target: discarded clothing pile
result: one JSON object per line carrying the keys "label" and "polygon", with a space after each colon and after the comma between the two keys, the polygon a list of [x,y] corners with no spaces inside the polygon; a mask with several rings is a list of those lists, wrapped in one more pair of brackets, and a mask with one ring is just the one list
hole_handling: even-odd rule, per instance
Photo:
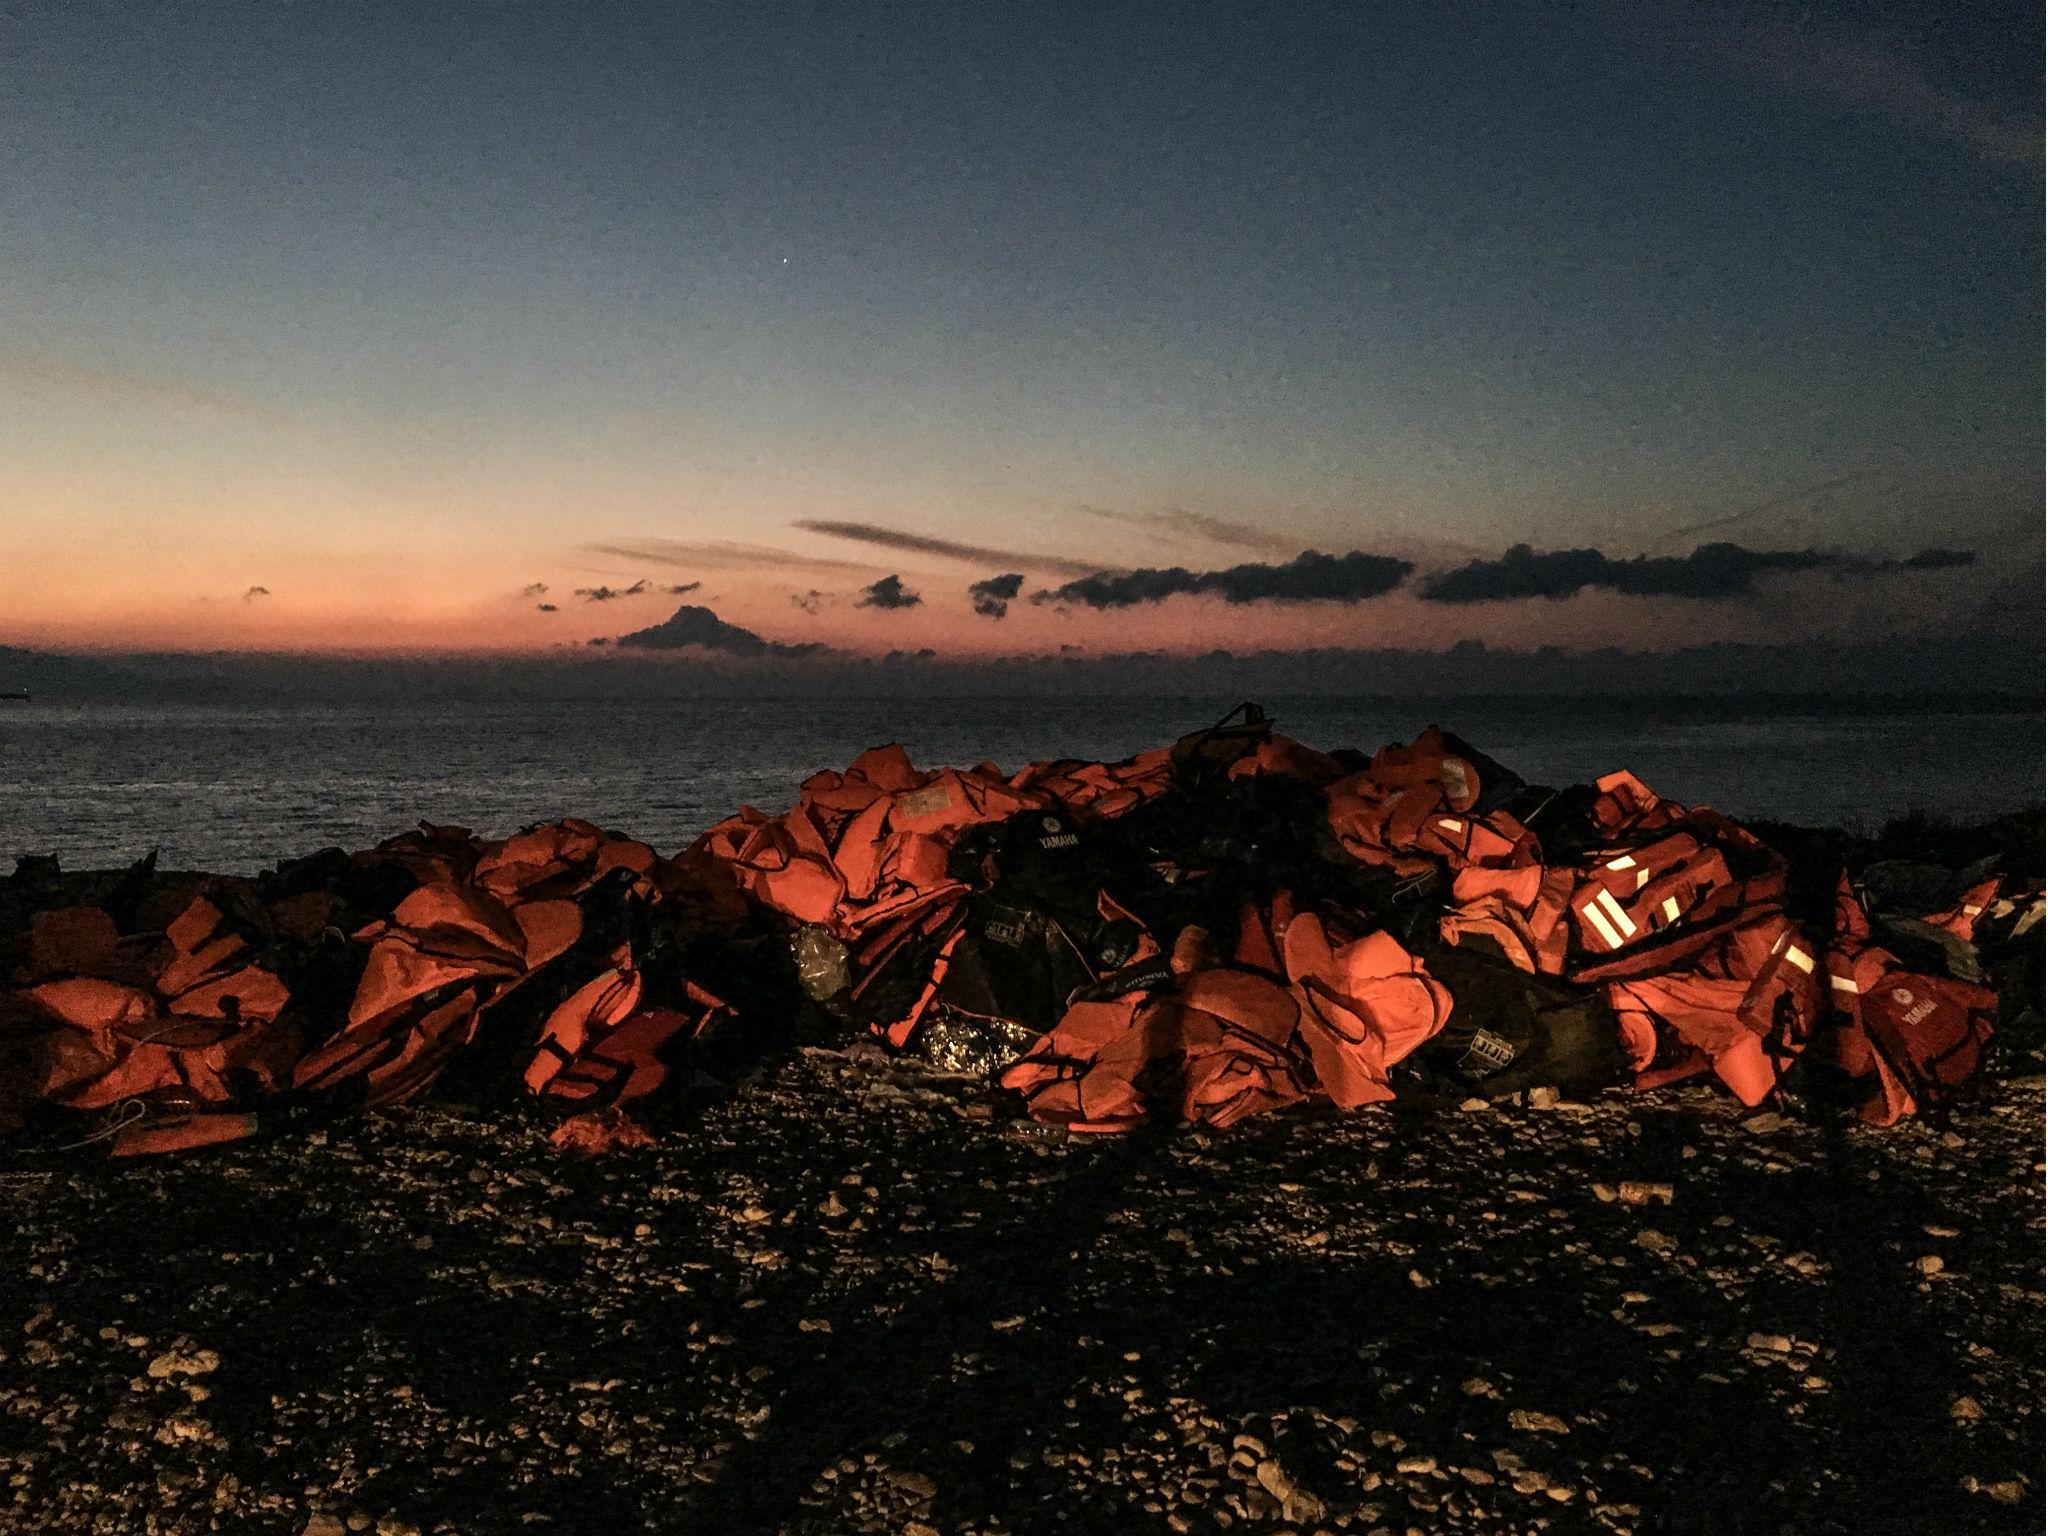
{"label": "discarded clothing pile", "polygon": [[494,843],[430,825],[354,855],[331,849],[254,879],[158,876],[148,859],[83,902],[53,869],[26,859],[0,898],[0,1128],[93,1112],[116,1154],[171,1150],[249,1135],[259,1116],[517,1092],[554,1120],[558,1144],[590,1152],[645,1142],[644,1116],[721,1049],[763,1052],[801,1030],[856,1031],[1014,1091],[1028,1114],[1076,1131],[1122,1131],[1161,1115],[1218,1126],[1305,1100],[1351,1109],[1419,1089],[1501,1099],[1536,1087],[1582,1092],[1710,1077],[1750,1105],[1774,1094],[1837,1099],[1880,1125],[1930,1106],[1978,1070],[2001,1011],[2018,1019],[2040,989],[2042,891],[2033,851],[1996,851],[1965,871],[1869,858],[1821,835],[1782,829],[1791,857],[1717,812],[1664,799],[1626,771],[1561,791],[1534,785],[1438,729],[1371,755],[1305,747],[1246,704],[1215,726],[1124,761],[919,770],[894,746],[806,780],[786,813],[741,809],[673,858],[580,821],[553,822]]}

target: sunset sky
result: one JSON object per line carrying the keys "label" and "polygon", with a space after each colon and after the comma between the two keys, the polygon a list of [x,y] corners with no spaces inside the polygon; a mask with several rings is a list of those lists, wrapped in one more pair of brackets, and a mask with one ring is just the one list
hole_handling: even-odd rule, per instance
{"label": "sunset sky", "polygon": [[[2040,643],[2043,533],[2042,26],[2039,6],[1754,8],[1522,7],[1217,6],[243,4],[58,5],[0,10],[0,644],[61,649],[522,651],[644,633],[726,649],[932,647],[949,654],[1364,645],[1633,645],[1917,633]],[[1685,557],[1717,541],[1795,558]]]}

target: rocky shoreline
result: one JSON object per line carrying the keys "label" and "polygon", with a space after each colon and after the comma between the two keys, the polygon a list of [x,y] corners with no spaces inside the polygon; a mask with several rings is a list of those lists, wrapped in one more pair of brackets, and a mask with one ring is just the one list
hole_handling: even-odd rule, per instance
{"label": "rocky shoreline", "polygon": [[1703,1089],[1548,1106],[1484,1106],[1418,1096],[1350,1116],[1302,1109],[1219,1131],[1164,1126],[1119,1138],[1080,1138],[1020,1119],[1000,1096],[858,1046],[800,1051],[699,1097],[658,1146],[589,1163],[562,1158],[524,1111],[425,1105],[145,1164],[107,1164],[20,1143],[5,1151],[7,1311],[0,1323],[0,1525],[17,1532],[740,1532],[1332,1531],[2038,1531],[2042,1522],[2042,1085],[2038,1070],[1979,1084],[1943,1117],[1883,1129],[1749,1112]]}

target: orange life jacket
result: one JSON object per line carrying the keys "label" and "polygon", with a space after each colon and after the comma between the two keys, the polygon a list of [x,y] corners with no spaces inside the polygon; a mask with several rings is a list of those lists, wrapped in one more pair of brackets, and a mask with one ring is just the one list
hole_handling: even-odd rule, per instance
{"label": "orange life jacket", "polygon": [[[1668,972],[1693,965],[1721,945],[1727,935],[1780,910],[1787,876],[1784,861],[1740,825],[1704,807],[1689,809],[1661,800],[1632,820],[1615,824],[1620,838],[1582,867],[1571,899],[1575,956],[1565,968],[1571,979],[1590,983]],[[1739,861],[1744,873],[1739,877],[1730,861]]]}
{"label": "orange life jacket", "polygon": [[1527,972],[1560,975],[1564,971],[1570,936],[1565,920],[1576,879],[1572,871],[1533,864],[1511,869],[1467,867],[1453,877],[1449,904],[1439,922],[1439,934],[1447,944],[1460,944],[1469,936],[1488,936],[1509,961]]}
{"label": "orange life jacket", "polygon": [[1051,804],[1050,795],[1007,783],[989,764],[970,770],[916,771],[899,746],[864,752],[845,773],[820,773],[803,782],[796,807],[775,819],[748,808],[709,829],[692,848],[720,866],[746,894],[797,923],[821,925],[843,940],[922,908],[945,893],[964,893],[968,887],[947,877],[948,852],[961,829]]}
{"label": "orange life jacket", "polygon": [[581,912],[572,900],[554,898],[509,905],[479,887],[447,883],[423,885],[401,901],[390,919],[371,924],[354,937],[371,947],[343,1029],[299,1063],[294,1086],[321,1092],[358,1079],[370,1104],[404,1103],[428,1088],[457,1050],[474,1038],[481,1012],[575,943],[582,930]]}
{"label": "orange life jacket", "polygon": [[1836,1027],[1831,1044],[1831,1059],[1853,1078],[1876,1076],[1876,1092],[1858,1109],[1862,1119],[1885,1126],[1914,1113],[1925,1102],[1974,1073],[1990,1035],[1998,998],[1988,989],[1950,978],[1907,972],[1892,953],[1874,944],[1868,916],[1845,875],[1837,885],[1835,934],[1826,959],[1828,994]]}
{"label": "orange life jacket", "polygon": [[1011,777],[1009,784],[1019,791],[1047,795],[1079,819],[1112,820],[1164,793],[1172,785],[1173,767],[1170,748],[1160,748],[1137,754],[1124,762],[1112,764],[1061,760],[1030,764]]}
{"label": "orange life jacket", "polygon": [[1595,780],[1596,797],[1592,810],[1593,820],[1604,831],[1642,833],[1654,832],[1686,820],[1690,813],[1680,803],[1660,797],[1631,772],[1621,770]]}
{"label": "orange life jacket", "polygon": [[1113,999],[1074,1003],[1056,1026],[1002,1076],[1003,1085],[1023,1093],[1033,1116],[1087,1131],[1121,1131],[1143,1120],[1163,1078],[1176,1085],[1182,1118],[1218,1126],[1319,1093],[1348,1108],[1392,1097],[1388,1069],[1442,1026],[1450,1012],[1450,996],[1393,937],[1382,932],[1335,944],[1315,914],[1296,914],[1282,892],[1267,911],[1246,908],[1232,960],[1219,964],[1207,936],[1188,929],[1176,940],[1170,965],[1147,970],[1154,989]]}
{"label": "orange life jacket", "polygon": [[669,1074],[661,1054],[672,1040],[697,1036],[726,1005],[691,982],[683,982],[689,1010],[643,1005],[644,985],[628,945],[612,955],[615,963],[557,1005],[543,1024],[535,1054],[523,1074],[525,1084],[549,1109],[583,1111],[628,1104],[656,1092]]}
{"label": "orange life jacket", "polygon": [[1923,919],[1927,923],[1966,941],[1974,941],[1978,921],[1994,903],[2000,892],[2001,881],[1995,877],[1974,886],[1963,895],[1954,907],[1946,911],[1929,915]]}
{"label": "orange life jacket", "polygon": [[[1723,933],[1685,968],[1614,980],[1607,994],[1620,1022],[1624,1049],[1638,1073],[1638,1087],[1650,1087],[1710,1068],[1745,1104],[1758,1104],[1774,1087],[1782,1065],[1803,1050],[1820,1011],[1820,991],[1815,946],[1779,911],[1768,909]],[[1674,1069],[1652,1071],[1666,1030],[1686,1051]]]}
{"label": "orange life jacket", "polygon": [[151,1155],[190,1150],[240,1139],[255,1134],[258,1119],[253,1113],[184,1111],[175,1111],[122,1126],[111,1139],[110,1155],[116,1157]]}
{"label": "orange life jacket", "polygon": [[68,1107],[94,1110],[132,1097],[171,1096],[182,1102],[224,1104],[248,1093],[273,1090],[288,1076],[301,1044],[296,1028],[279,1020],[289,996],[276,975],[248,961],[249,944],[226,925],[222,912],[203,896],[193,898],[168,927],[164,942],[146,965],[148,984],[140,986],[85,975],[50,981],[27,989],[27,1000],[63,1027],[45,1036],[36,1097]]}
{"label": "orange life jacket", "polygon": [[1330,783],[1325,792],[1327,820],[1340,845],[1357,859],[1408,875],[1425,873],[1442,861],[1455,870],[1469,867],[1514,868],[1535,863],[1540,855],[1534,835],[1507,811],[1498,809],[1477,818],[1468,814],[1482,794],[1477,767],[1451,752],[1434,726],[1409,746],[1383,748],[1368,768]]}

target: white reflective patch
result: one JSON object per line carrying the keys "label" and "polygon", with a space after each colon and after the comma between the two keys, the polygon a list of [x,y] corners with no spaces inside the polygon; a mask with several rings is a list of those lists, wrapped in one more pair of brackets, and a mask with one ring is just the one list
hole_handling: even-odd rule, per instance
{"label": "white reflective patch", "polygon": [[1439,818],[1437,825],[1443,830],[1455,834],[1463,831],[1463,823],[1453,819]]}
{"label": "white reflective patch", "polygon": [[1667,923],[1674,923],[1679,920],[1680,914],[1679,905],[1675,897],[1667,897],[1662,904],[1662,913]]}
{"label": "white reflective patch", "polygon": [[1635,862],[1632,856],[1624,854],[1606,863],[1604,867],[1611,870],[1621,870],[1630,868],[1635,866]]}
{"label": "white reflective patch", "polygon": [[1635,889],[1639,891],[1649,882],[1650,876],[1647,869],[1638,869]]}
{"label": "white reflective patch", "polygon": [[1590,902],[1580,910],[1582,915],[1595,929],[1605,942],[1607,948],[1618,950],[1624,942],[1595,904]]}
{"label": "white reflective patch", "polygon": [[1852,978],[1830,974],[1829,979],[1830,987],[1834,990],[1852,994],[1860,994],[1861,988]]}
{"label": "white reflective patch", "polygon": [[1603,889],[1598,893],[1596,900],[1605,910],[1615,926],[1628,936],[1633,937],[1637,931],[1636,925],[1623,910],[1612,894]]}
{"label": "white reflective patch", "polygon": [[1981,914],[1984,910],[1981,905],[1969,905],[1967,904],[1962,907],[1963,914],[1967,916],[1975,916]]}
{"label": "white reflective patch", "polygon": [[1814,963],[1812,957],[1795,945],[1788,949],[1786,957],[1790,962],[1810,975],[1814,969]]}

